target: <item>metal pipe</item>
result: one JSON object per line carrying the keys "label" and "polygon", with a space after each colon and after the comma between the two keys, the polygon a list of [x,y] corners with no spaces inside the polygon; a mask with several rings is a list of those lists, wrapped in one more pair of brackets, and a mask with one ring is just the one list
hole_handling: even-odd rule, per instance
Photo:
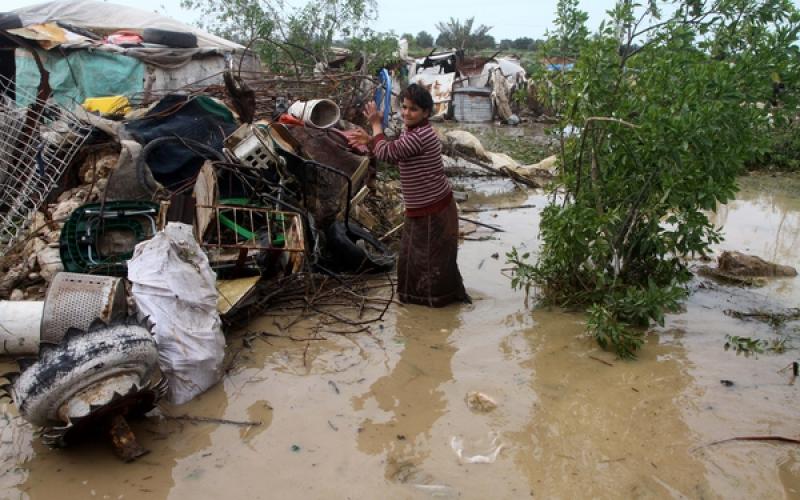
{"label": "metal pipe", "polygon": [[35,355],[39,353],[40,334],[44,305],[44,301],[0,301],[0,356],[12,356]]}

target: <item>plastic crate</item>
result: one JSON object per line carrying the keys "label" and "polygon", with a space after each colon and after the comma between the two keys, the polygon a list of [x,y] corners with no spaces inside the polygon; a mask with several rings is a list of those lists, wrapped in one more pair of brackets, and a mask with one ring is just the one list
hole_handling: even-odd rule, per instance
{"label": "plastic crate", "polygon": [[101,274],[115,276],[127,276],[126,261],[131,258],[135,245],[152,237],[157,230],[157,221],[160,207],[157,203],[136,201],[116,201],[103,204],[96,203],[84,205],[73,211],[62,229],[60,239],[60,255],[65,271],[90,274]]}

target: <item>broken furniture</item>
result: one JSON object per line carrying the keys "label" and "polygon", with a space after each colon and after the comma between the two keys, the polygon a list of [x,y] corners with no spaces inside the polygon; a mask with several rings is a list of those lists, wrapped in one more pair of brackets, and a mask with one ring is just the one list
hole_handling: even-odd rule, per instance
{"label": "broken furniture", "polygon": [[[285,201],[285,175],[280,167],[283,161],[272,150],[271,141],[253,125],[249,130],[239,134],[233,142],[227,141],[241,164],[217,163],[208,162],[200,169],[194,189],[195,210],[194,235],[208,254],[212,267],[225,278],[255,272],[267,278],[297,273],[303,268],[306,252],[306,229],[300,209]],[[226,169],[248,186],[247,196],[220,198],[217,169]]]}
{"label": "broken furniture", "polygon": [[302,219],[298,213],[274,210],[249,206],[247,199],[221,199],[218,205],[197,205],[197,211],[211,211],[210,223],[201,238],[201,244],[213,260],[215,269],[219,271],[231,267],[239,269],[249,263],[255,263],[265,277],[285,276],[302,270],[306,248]]}

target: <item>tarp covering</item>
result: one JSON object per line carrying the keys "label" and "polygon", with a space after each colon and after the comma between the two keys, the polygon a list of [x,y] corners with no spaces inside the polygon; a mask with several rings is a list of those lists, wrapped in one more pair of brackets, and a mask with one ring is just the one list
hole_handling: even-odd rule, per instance
{"label": "tarp covering", "polygon": [[165,16],[131,7],[106,2],[87,0],[64,0],[44,3],[18,9],[14,11],[20,18],[24,26],[58,21],[105,34],[121,30],[131,30],[140,31],[147,27],[173,31],[191,32],[196,35],[199,47],[219,47],[233,49],[245,49],[242,45],[226,40]]}
{"label": "tarp covering", "polygon": [[500,70],[510,86],[519,85],[525,82],[527,78],[526,72],[519,62],[515,60],[504,58],[498,58],[494,61],[486,62],[483,68],[480,76],[481,80],[477,80],[473,83],[472,78],[469,83],[485,87],[488,83],[490,74],[498,69]]}
{"label": "tarp covering", "polygon": [[[180,95],[170,95],[165,97],[143,118],[129,122],[126,126],[127,132],[141,144],[147,144],[156,139],[167,137],[177,137],[194,140],[206,145],[222,153],[224,138],[234,132],[237,127],[233,116],[228,108],[207,96],[199,96],[192,98]],[[167,188],[172,188],[194,178],[204,162],[204,157],[183,144],[177,142],[161,145],[148,154],[146,161],[155,179]]]}
{"label": "tarp covering", "polygon": [[[145,64],[138,59],[108,52],[75,51],[65,54],[38,51],[45,67],[50,74],[49,81],[55,100],[67,109],[73,109],[76,104],[80,104],[88,97],[99,97],[113,95],[133,96],[143,88]],[[19,92],[17,96],[18,105],[27,107],[30,103],[25,101],[35,95],[40,81],[39,71],[30,52],[24,49],[17,49],[15,53],[16,75],[17,88],[28,89],[28,92]]]}

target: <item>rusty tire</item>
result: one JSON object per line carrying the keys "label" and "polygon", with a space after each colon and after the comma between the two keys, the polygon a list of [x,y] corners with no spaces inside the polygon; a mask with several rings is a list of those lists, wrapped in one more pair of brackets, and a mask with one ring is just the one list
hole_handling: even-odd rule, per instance
{"label": "rusty tire", "polygon": [[86,332],[75,330],[69,331],[60,344],[53,346],[43,346],[38,360],[21,374],[14,384],[12,395],[22,417],[33,424],[41,426],[64,425],[58,416],[59,409],[70,398],[99,381],[118,374],[135,373],[144,386],[150,382],[158,363],[158,354],[155,341],[149,329],[141,324],[129,322],[119,322],[109,325],[97,322]]}

